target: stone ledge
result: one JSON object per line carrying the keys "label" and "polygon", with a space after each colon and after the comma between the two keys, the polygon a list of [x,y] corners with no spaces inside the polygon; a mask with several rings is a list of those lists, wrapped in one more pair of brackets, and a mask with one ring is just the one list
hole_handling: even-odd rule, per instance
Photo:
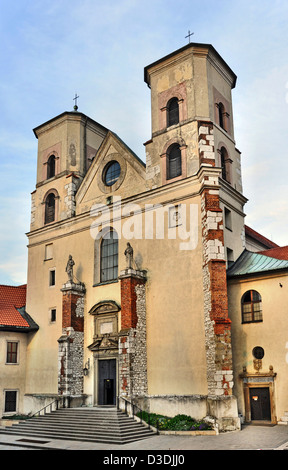
{"label": "stone ledge", "polygon": [[[219,431],[217,429],[207,430],[200,430],[182,431],[170,430],[172,431],[166,430],[157,430],[154,426],[150,425],[151,430],[161,435],[171,435],[192,436],[207,435],[205,436],[214,435],[219,435]],[[145,427],[149,427],[149,425],[146,421],[142,420],[142,423]],[[138,422],[141,422],[140,418],[136,416],[134,416],[134,420]]]}
{"label": "stone ledge", "polygon": [[119,279],[121,279],[129,277],[134,277],[142,280],[146,280],[147,278],[147,271],[145,270],[136,270],[131,268],[127,268],[127,269],[121,271],[119,277]]}
{"label": "stone ledge", "polygon": [[217,435],[220,433],[216,430],[197,430],[193,431],[159,431],[159,434],[162,435],[173,435],[190,436],[207,435],[205,436],[213,435]]}
{"label": "stone ledge", "polygon": [[85,293],[85,285],[82,283],[76,283],[68,281],[62,286],[61,290],[62,292],[69,291],[74,291],[77,295],[80,293]]}
{"label": "stone ledge", "polygon": [[[10,419],[0,419],[0,426],[11,426],[15,424],[19,424],[20,422],[20,420]],[[21,422],[23,421],[25,420],[21,420]]]}

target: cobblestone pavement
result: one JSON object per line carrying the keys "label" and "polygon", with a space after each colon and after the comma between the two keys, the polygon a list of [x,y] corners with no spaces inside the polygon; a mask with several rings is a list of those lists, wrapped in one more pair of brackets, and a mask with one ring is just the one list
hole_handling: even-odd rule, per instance
{"label": "cobblestone pavement", "polygon": [[83,450],[120,451],[126,453],[130,451],[159,451],[170,450],[170,451],[209,450],[288,450],[288,426],[282,425],[278,425],[270,427],[249,425],[242,427],[241,431],[225,433],[214,436],[170,436],[164,435],[154,436],[143,440],[128,444],[122,445],[109,445],[105,444],[62,440],[56,439],[33,438],[14,435],[8,436],[4,434],[0,434],[0,450],[63,450]]}

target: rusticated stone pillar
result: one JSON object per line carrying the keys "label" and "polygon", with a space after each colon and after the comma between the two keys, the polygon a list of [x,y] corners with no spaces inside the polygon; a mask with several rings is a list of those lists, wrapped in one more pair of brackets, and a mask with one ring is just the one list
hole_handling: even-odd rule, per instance
{"label": "rusticated stone pillar", "polygon": [[202,223],[203,265],[203,276],[205,304],[204,303],[207,365],[208,393],[213,396],[225,396],[232,395],[233,380],[231,338],[231,322],[228,316],[228,302],[226,272],[226,263],[224,247],[223,216],[219,201],[219,175],[209,171],[209,167],[215,167],[215,157],[213,124],[209,122],[199,122],[199,138],[200,160],[203,171],[203,183],[201,209]]}
{"label": "rusticated stone pillar", "polygon": [[58,352],[58,393],[61,395],[66,395],[73,396],[83,394],[83,367],[84,345],[84,304],[85,288],[82,283],[76,283],[68,281],[61,289],[63,294],[62,303],[62,335],[58,340],[59,345]]}
{"label": "rusticated stone pillar", "polygon": [[146,327],[146,272],[132,269],[127,269],[122,271],[119,277],[121,284],[121,330],[119,334],[119,389],[120,395],[129,399],[142,396],[147,392],[147,360]]}

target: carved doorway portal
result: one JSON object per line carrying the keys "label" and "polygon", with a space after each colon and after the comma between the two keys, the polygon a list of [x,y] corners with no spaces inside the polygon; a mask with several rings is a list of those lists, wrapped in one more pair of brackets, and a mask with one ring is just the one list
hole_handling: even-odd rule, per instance
{"label": "carved doorway portal", "polygon": [[245,423],[256,423],[277,424],[277,421],[275,405],[275,382],[276,372],[275,374],[271,365],[269,372],[262,372],[248,373],[245,367],[243,369],[243,373],[239,375],[243,381],[243,385],[245,408]]}
{"label": "carved doorway portal", "polygon": [[116,399],[118,392],[118,313],[120,308],[115,301],[102,301],[97,304],[90,310],[90,314],[94,316],[94,328],[93,343],[87,347],[93,353],[94,363],[94,382],[93,401],[94,405],[116,405]]}

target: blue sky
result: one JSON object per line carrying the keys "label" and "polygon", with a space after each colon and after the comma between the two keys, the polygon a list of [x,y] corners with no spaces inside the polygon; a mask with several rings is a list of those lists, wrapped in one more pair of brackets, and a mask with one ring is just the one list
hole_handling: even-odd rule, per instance
{"label": "blue sky", "polygon": [[246,223],[281,245],[288,245],[288,209],[287,186],[288,164],[288,49],[288,2],[260,0],[224,0],[199,2],[195,0],[145,0],[48,0],[0,0],[1,13],[0,18],[1,68],[0,91],[1,100],[0,153],[0,283],[15,285],[26,282],[27,258],[27,234],[30,223],[30,193],[35,189],[37,142],[32,129],[64,111],[72,111],[75,92],[79,95],[79,110],[114,131],[145,161],[144,142],[150,138],[150,92],[143,80],[143,67],[187,44],[187,31],[195,32],[192,41],[212,44],[237,75],[237,86],[233,92],[235,137],[237,146],[242,153],[242,165],[244,192],[249,201],[246,207]]}

